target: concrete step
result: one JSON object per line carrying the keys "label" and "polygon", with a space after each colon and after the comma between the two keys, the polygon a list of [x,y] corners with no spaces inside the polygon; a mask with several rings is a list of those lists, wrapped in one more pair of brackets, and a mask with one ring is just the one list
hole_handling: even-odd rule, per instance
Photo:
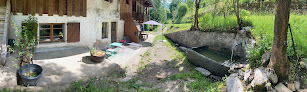
{"label": "concrete step", "polygon": [[6,10],[6,8],[4,7],[0,7],[0,12],[5,12]]}
{"label": "concrete step", "polygon": [[[5,20],[5,18],[4,17],[0,17],[0,21],[6,21]],[[2,22],[0,22],[0,23],[1,23]]]}
{"label": "concrete step", "polygon": [[2,29],[4,28],[0,29],[0,35],[2,33],[3,34],[4,33],[4,29]]}

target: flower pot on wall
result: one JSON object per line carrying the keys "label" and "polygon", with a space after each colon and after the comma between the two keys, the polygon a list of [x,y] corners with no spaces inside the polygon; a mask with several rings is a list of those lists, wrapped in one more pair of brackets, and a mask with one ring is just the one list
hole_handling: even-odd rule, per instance
{"label": "flower pot on wall", "polygon": [[[43,68],[41,66],[34,64],[28,64],[30,65],[25,65],[21,67],[20,68],[18,71],[18,73],[21,79],[21,84],[25,86],[36,86],[39,80],[43,73]],[[35,72],[37,75],[38,76],[30,77],[25,76],[26,71],[27,72]]]}

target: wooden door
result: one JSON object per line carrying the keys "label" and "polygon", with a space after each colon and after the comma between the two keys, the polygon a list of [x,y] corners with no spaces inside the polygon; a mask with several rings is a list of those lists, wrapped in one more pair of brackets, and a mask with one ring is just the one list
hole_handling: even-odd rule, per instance
{"label": "wooden door", "polygon": [[116,27],[116,22],[112,22],[111,25],[111,42],[116,42],[117,41],[116,37],[117,39],[116,33],[117,35],[116,30],[117,30]]}
{"label": "wooden door", "polygon": [[67,29],[67,42],[79,42],[80,40],[80,23],[68,23],[67,26],[68,24]]}

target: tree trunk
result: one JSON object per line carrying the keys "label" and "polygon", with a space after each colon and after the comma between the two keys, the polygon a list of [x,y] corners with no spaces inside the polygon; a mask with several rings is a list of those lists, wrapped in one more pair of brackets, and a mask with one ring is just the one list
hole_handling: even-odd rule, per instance
{"label": "tree trunk", "polygon": [[200,0],[196,0],[195,2],[196,6],[195,4],[196,8],[195,13],[194,19],[195,17],[194,22],[194,29],[197,30],[199,29],[198,22],[198,15],[199,3],[202,1]]}
{"label": "tree trunk", "polygon": [[233,5],[235,14],[236,14],[237,20],[237,24],[238,24],[237,26],[240,30],[241,28],[241,21],[239,15],[239,6],[238,8],[239,4],[239,0],[233,0]]}
{"label": "tree trunk", "polygon": [[288,63],[287,54],[287,34],[290,10],[290,8],[291,0],[279,0],[277,3],[277,8],[275,16],[274,33],[274,37],[272,49],[272,54],[270,60],[269,67],[272,67],[276,72],[280,80],[279,81],[285,80],[288,79],[289,61]]}

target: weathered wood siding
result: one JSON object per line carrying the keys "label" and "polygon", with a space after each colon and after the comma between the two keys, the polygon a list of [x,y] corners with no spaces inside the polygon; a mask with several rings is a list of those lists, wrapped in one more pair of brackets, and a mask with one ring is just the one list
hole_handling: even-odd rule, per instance
{"label": "weathered wood siding", "polygon": [[129,4],[126,3],[126,0],[121,0],[120,5],[120,18],[124,20],[125,20],[125,13],[129,13],[131,16],[132,12],[132,0],[129,0]]}
{"label": "weathered wood siding", "polygon": [[6,0],[0,0],[0,7],[2,7],[6,6]]}
{"label": "weathered wood siding", "polygon": [[87,6],[86,2],[88,1],[86,0],[11,0],[11,3],[12,7],[11,12],[16,15],[17,13],[21,13],[24,15],[26,15],[30,13],[33,14],[37,14],[41,15],[43,14],[47,14],[50,16],[54,16],[52,15],[56,14],[60,16],[66,15],[71,16],[81,16],[86,17]]}

